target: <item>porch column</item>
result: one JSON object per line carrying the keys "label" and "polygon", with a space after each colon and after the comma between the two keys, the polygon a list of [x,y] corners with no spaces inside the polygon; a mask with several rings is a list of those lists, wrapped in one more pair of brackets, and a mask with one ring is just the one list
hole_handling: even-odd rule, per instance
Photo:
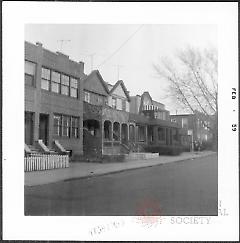
{"label": "porch column", "polygon": [[100,133],[101,137],[101,149],[103,155],[104,142],[104,138],[105,140],[104,135],[105,137],[104,132],[104,121],[102,118],[100,121],[100,127],[101,135]]}
{"label": "porch column", "polygon": [[110,131],[110,136],[111,146],[113,149],[113,123],[111,120],[111,125],[110,129],[109,133]]}
{"label": "porch column", "polygon": [[139,130],[138,132],[139,128],[138,130],[138,125],[135,125],[134,128],[134,141],[135,143],[138,142],[138,134]]}
{"label": "porch column", "polygon": [[159,126],[154,126],[153,129],[153,142],[156,144],[158,141],[158,130]]}
{"label": "porch column", "polygon": [[119,123],[119,140],[121,144],[122,138],[122,125],[123,124]]}
{"label": "porch column", "polygon": [[166,127],[162,128],[164,129],[164,135],[165,141],[165,145],[167,145],[167,128]]}
{"label": "porch column", "polygon": [[172,128],[170,128],[170,145],[174,144],[173,143],[173,137]]}
{"label": "porch column", "polygon": [[148,144],[148,132],[147,129],[148,131],[148,126],[146,124],[145,126],[145,143]]}

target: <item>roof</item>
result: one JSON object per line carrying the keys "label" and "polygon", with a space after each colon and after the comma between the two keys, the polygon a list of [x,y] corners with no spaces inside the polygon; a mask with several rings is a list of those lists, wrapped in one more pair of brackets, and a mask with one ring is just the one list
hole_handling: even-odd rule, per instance
{"label": "roof", "polygon": [[[121,80],[118,81],[114,84],[112,88],[109,92],[109,94],[112,94],[115,89],[116,89],[120,84],[122,88],[129,102],[130,102],[130,97],[128,92],[125,86],[123,81]],[[109,83],[108,85],[110,85]]]}
{"label": "roof", "polygon": [[93,70],[89,75],[85,75],[87,76],[82,80],[85,82],[87,82],[88,78],[89,78],[94,75],[97,75],[98,76],[100,81],[104,88],[107,93],[109,94],[109,90],[107,84],[103,79],[99,71],[97,70]]}
{"label": "roof", "polygon": [[139,124],[156,125],[166,127],[170,127],[179,128],[179,125],[173,122],[165,120],[155,119],[151,119],[143,115],[133,113],[129,113],[129,120],[132,121],[133,121]]}

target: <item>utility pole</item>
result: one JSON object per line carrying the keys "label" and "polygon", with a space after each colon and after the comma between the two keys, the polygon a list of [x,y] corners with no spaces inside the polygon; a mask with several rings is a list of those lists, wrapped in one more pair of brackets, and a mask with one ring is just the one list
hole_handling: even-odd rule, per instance
{"label": "utility pole", "polygon": [[72,40],[61,39],[56,41],[60,42],[60,50],[62,53],[62,49],[64,42],[70,42]]}

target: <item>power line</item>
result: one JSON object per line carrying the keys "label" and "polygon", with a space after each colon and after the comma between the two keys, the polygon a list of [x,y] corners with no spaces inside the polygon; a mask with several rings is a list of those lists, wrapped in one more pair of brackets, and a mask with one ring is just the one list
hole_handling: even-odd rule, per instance
{"label": "power line", "polygon": [[116,49],[113,53],[100,64],[99,63],[98,68],[104,64],[118,52],[132,37],[133,39],[133,36],[145,25],[141,25],[133,34],[132,33],[130,37],[128,37],[128,39],[123,42],[120,47]]}

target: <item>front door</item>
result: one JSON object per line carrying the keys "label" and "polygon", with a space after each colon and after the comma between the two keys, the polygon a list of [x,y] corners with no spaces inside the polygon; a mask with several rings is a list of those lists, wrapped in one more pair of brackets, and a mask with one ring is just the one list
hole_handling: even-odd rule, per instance
{"label": "front door", "polygon": [[34,120],[33,116],[33,113],[31,112],[25,112],[25,144],[30,145],[34,144],[33,143],[33,123],[34,125],[33,118]]}
{"label": "front door", "polygon": [[39,139],[40,139],[45,143],[43,144],[48,145],[48,130],[49,116],[46,114],[40,114],[39,121]]}

